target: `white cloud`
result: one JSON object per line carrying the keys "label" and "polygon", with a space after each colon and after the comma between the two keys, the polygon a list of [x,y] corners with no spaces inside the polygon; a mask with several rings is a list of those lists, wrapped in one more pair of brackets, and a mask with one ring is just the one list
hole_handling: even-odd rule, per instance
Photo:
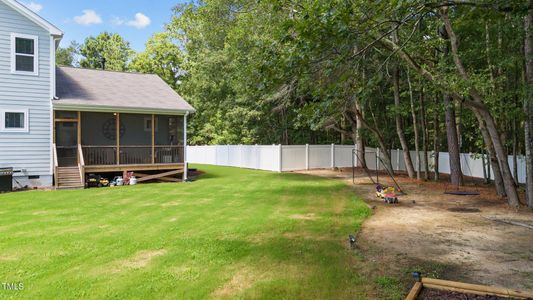
{"label": "white cloud", "polygon": [[32,2],[28,2],[30,3],[24,3],[25,6],[31,10],[36,13],[40,12],[43,8],[43,5],[38,3]]}
{"label": "white cloud", "polygon": [[140,29],[144,28],[150,25],[151,23],[151,19],[142,13],[139,13],[135,14],[135,19],[130,21],[126,22],[126,25]]}
{"label": "white cloud", "polygon": [[103,22],[101,17],[93,10],[87,9],[88,10],[83,10],[83,15],[74,17],[74,21],[79,24],[87,26],[95,24],[100,24]]}

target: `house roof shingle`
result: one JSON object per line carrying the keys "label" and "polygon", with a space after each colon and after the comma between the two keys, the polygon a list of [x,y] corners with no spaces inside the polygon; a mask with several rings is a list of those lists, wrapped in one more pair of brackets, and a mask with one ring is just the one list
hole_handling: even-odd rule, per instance
{"label": "house roof shingle", "polygon": [[57,67],[56,72],[56,93],[59,99],[53,101],[55,108],[92,108],[102,110],[110,109],[131,111],[162,112],[166,111],[176,113],[194,112],[194,108],[188,103],[157,75],[96,70],[66,67]]}

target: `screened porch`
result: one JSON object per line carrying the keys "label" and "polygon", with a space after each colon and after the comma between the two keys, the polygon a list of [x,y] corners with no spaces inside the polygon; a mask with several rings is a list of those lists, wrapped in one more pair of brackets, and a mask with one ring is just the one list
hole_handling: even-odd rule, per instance
{"label": "screened porch", "polygon": [[123,166],[130,167],[132,171],[135,167],[149,169],[145,166],[158,166],[184,164],[184,116],[147,114],[95,112],[55,111],[54,120],[54,138],[58,167],[81,165],[86,168],[96,170],[100,167],[107,170],[123,170],[112,166]]}

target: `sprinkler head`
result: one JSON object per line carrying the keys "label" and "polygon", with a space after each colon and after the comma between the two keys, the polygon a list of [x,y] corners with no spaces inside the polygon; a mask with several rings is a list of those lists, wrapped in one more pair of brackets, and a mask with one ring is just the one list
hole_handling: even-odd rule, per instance
{"label": "sprinkler head", "polygon": [[415,271],[416,272],[412,272],[412,276],[415,281],[420,282],[421,280],[422,275],[421,272]]}

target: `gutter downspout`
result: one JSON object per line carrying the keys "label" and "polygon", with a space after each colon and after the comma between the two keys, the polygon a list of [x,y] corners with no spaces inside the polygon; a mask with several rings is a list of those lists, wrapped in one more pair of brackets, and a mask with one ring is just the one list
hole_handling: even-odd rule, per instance
{"label": "gutter downspout", "polygon": [[183,181],[186,182],[188,181],[188,171],[187,152],[187,118],[189,114],[189,112],[185,112],[187,113],[184,116],[183,130],[184,132],[183,140],[184,150],[184,166]]}
{"label": "gutter downspout", "polygon": [[53,153],[53,146],[55,142],[53,139],[54,135],[54,127],[55,129],[54,119],[53,100],[57,99],[56,90],[56,51],[62,38],[62,36],[50,35],[50,72],[49,76],[50,84],[50,124],[50,144],[49,148],[50,158],[50,169],[49,173],[54,179],[55,171]]}

